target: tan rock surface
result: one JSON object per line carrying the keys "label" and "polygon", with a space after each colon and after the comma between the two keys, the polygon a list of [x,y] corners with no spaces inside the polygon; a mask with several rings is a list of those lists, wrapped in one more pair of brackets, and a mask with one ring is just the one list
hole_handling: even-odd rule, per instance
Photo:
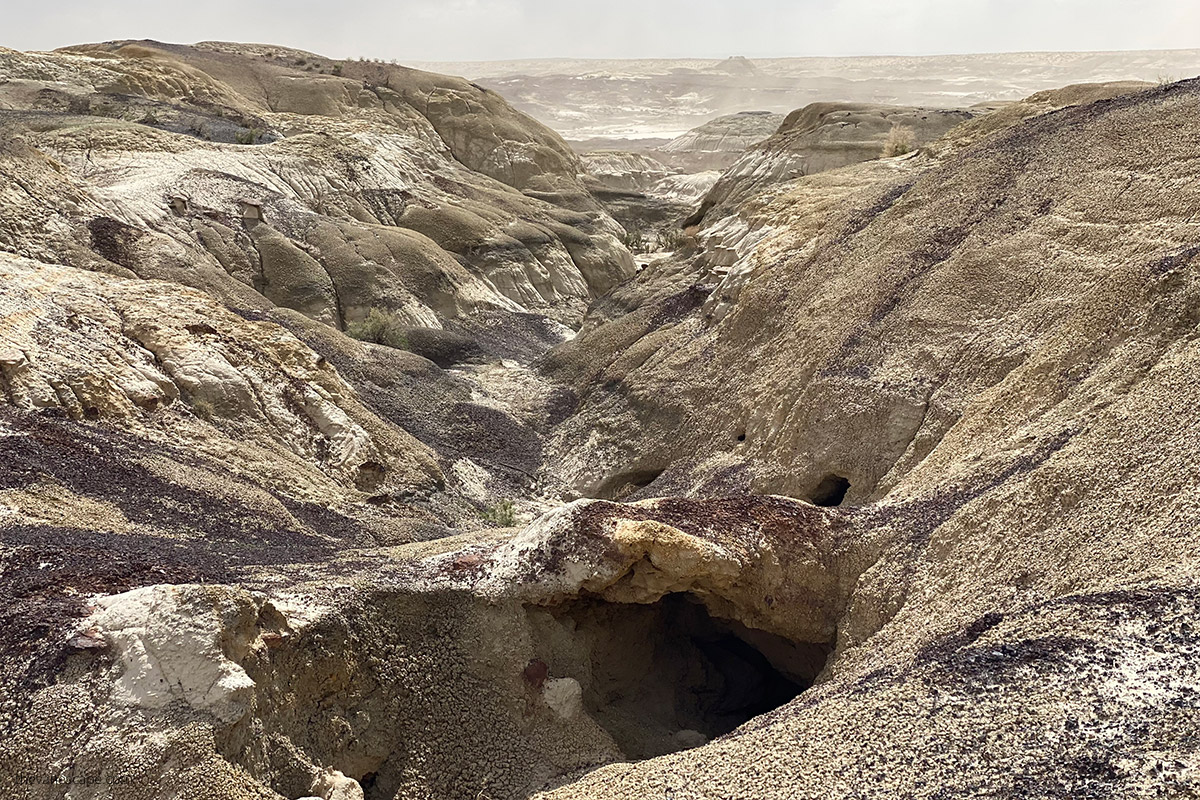
{"label": "tan rock surface", "polygon": [[[814,103],[790,113],[771,137],[747,149],[725,172],[690,219],[688,224],[711,224],[735,211],[747,201],[772,186],[798,177],[886,156],[901,155],[939,137],[972,117],[969,111],[881,106],[845,103]],[[896,152],[888,152],[888,137],[898,135],[904,145]]]}
{"label": "tan rock surface", "polygon": [[0,53],[7,142],[0,156],[13,196],[0,236],[9,250],[33,258],[190,284],[249,308],[270,301],[339,327],[360,320],[373,304],[399,313],[420,326],[439,327],[444,319],[481,309],[544,310],[566,320],[577,319],[588,296],[604,292],[634,268],[618,239],[622,229],[602,212],[583,186],[583,165],[554,133],[509,108],[499,97],[461,81],[399,68],[342,62],[266,48],[211,44],[186,47],[149,42],[87,46],[49,54]]}
{"label": "tan rock surface", "polygon": [[[1200,234],[1200,81],[1153,87],[1073,87],[979,116],[908,158],[877,159],[752,190],[690,245],[632,274],[614,222],[596,209],[571,155],[492,95],[461,81],[260,45],[116,43],[45,55],[0,51],[4,140],[0,184],[0,791],[19,798],[552,798],[1192,797],[1200,791],[1198,594]],[[385,307],[409,350],[352,340],[341,328]],[[574,338],[552,319],[574,319],[591,303]]]}
{"label": "tan rock surface", "polygon": [[[640,797],[669,789],[678,797],[1047,796],[1189,796],[1200,784],[1193,737],[1194,638],[1196,498],[1194,391],[1197,227],[1188,131],[1198,126],[1196,81],[1047,113],[1000,130],[940,162],[866,165],[804,179],[776,193],[760,211],[774,223],[726,314],[676,323],[610,393],[596,383],[582,413],[563,431],[575,464],[661,475],[636,497],[691,486],[687,467],[722,458],[755,489],[814,498],[827,475],[845,477],[854,522],[874,537],[881,555],[860,576],[838,628],[838,647],[817,688],[800,700],[716,743],[662,760],[605,768],[549,797]],[[839,207],[821,206],[822,186],[855,186]],[[580,480],[611,484],[612,476],[579,471]]]}
{"label": "tan rock surface", "polygon": [[657,148],[660,158],[683,172],[694,173],[714,170],[723,172],[734,164],[745,151],[765,140],[778,131],[785,118],[783,114],[750,111],[719,117],[697,127]]}

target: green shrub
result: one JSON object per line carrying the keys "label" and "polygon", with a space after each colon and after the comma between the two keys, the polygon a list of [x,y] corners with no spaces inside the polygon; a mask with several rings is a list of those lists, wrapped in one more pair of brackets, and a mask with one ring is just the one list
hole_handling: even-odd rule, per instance
{"label": "green shrub", "polygon": [[383,345],[398,349],[408,349],[409,345],[404,330],[404,326],[395,314],[378,308],[372,308],[364,320],[349,325],[346,329],[346,334],[355,339]]}
{"label": "green shrub", "polygon": [[882,151],[881,156],[887,158],[907,154],[915,149],[915,134],[912,128],[894,123],[885,140]]}
{"label": "green shrub", "polygon": [[500,527],[513,527],[516,523],[516,512],[514,504],[511,500],[504,500],[481,513],[481,516],[486,520]]}
{"label": "green shrub", "polygon": [[646,233],[644,226],[637,221],[626,226],[624,233],[621,237],[621,243],[632,253],[643,253],[648,251],[648,245]]}
{"label": "green shrub", "polygon": [[343,65],[339,63],[332,66],[330,70],[330,74],[336,76],[341,76],[342,74]]}
{"label": "green shrub", "polygon": [[262,135],[262,131],[256,128],[251,128],[239,132],[235,135],[236,143],[243,145],[248,145],[255,144]]}
{"label": "green shrub", "polygon": [[658,231],[655,236],[655,250],[662,251],[676,252],[688,249],[694,243],[694,239],[681,229],[671,226]]}

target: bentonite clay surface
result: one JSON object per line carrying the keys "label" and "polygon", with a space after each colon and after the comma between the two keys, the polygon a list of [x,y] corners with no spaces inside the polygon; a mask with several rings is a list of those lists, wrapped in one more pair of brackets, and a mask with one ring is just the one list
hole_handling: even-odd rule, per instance
{"label": "bentonite clay surface", "polygon": [[[413,800],[831,798],[1182,798],[1200,795],[1200,638],[1196,555],[1200,534],[1200,83],[1077,85],[970,113],[845,104],[801,108],[745,154],[703,200],[678,189],[694,223],[660,252],[634,263],[617,219],[654,211],[638,194],[665,178],[651,161],[617,153],[582,161],[551,131],[465,80],[262,45],[116,42],[40,54],[0,50],[0,682],[0,791],[16,798]],[[912,127],[917,150],[884,154],[894,127]]]}

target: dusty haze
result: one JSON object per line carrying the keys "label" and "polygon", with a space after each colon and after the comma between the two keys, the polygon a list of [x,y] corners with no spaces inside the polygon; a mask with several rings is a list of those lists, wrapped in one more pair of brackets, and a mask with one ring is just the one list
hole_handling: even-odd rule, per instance
{"label": "dusty haze", "polygon": [[101,39],[149,38],[187,43],[207,39],[285,43],[338,58],[371,57],[405,60],[465,60],[558,57],[722,57],[737,54],[753,57],[828,55],[971,53],[1017,51],[1077,51],[1183,48],[1199,46],[1200,6],[1180,0],[1149,0],[1136,4],[1113,0],[965,0],[912,0],[903,4],[877,0],[752,0],[738,3],[672,0],[650,3],[621,0],[599,4],[557,3],[546,0],[413,0],[397,3],[351,0],[333,5],[305,0],[246,3],[222,0],[201,4],[173,4],[123,0],[98,4],[81,0],[51,4],[7,4],[3,45],[20,49],[46,49]]}

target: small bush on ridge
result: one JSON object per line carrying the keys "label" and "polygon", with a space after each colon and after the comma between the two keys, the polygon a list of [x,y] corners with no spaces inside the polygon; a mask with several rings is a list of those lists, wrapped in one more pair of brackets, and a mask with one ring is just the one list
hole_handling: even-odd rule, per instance
{"label": "small bush on ridge", "polygon": [[359,322],[350,324],[346,329],[346,334],[361,341],[365,341],[400,349],[408,349],[408,342],[403,325],[396,315],[379,308],[373,308],[365,319]]}

